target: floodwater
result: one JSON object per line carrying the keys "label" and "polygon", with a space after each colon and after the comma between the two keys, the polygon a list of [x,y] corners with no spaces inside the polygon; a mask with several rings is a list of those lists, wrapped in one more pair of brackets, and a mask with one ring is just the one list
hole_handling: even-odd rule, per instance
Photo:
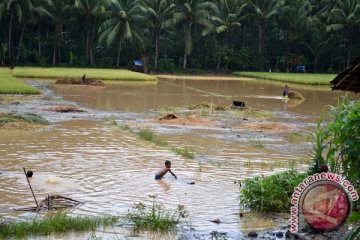
{"label": "floodwater", "polygon": [[[37,198],[41,200],[49,194],[60,194],[86,203],[74,212],[86,215],[124,215],[136,202],[150,202],[149,195],[156,195],[159,202],[171,209],[182,203],[189,213],[192,230],[200,234],[209,235],[212,231],[226,232],[230,234],[245,233],[251,230],[261,230],[280,226],[287,223],[287,215],[274,216],[246,213],[241,219],[239,214],[245,211],[239,207],[239,187],[233,182],[255,176],[266,175],[292,167],[305,171],[312,145],[303,138],[294,142],[291,132],[277,134],[258,131],[242,131],[226,127],[196,127],[152,126],[153,130],[173,147],[192,146],[196,151],[196,159],[186,159],[165,148],[140,140],[135,136],[108,123],[106,119],[98,120],[88,119],[77,119],[56,122],[51,127],[33,132],[1,132],[0,137],[0,189],[0,217],[8,218],[33,217],[32,213],[16,212],[12,208],[35,205],[23,173],[22,166],[32,170],[36,173],[31,181]],[[272,111],[278,116],[274,121],[294,126],[298,132],[311,131],[322,112],[325,105],[336,104],[338,97],[343,93],[332,92],[327,88],[294,86],[290,85],[290,89],[301,93],[307,99],[301,102],[291,100],[284,104],[280,97],[284,84],[255,80],[231,81],[207,81],[159,80],[158,83],[111,83],[104,87],[72,86],[50,86],[56,96],[62,96],[63,100],[78,103],[85,108],[116,116],[118,123],[158,117],[158,113],[151,110],[166,106],[184,107],[205,102],[212,102],[217,105],[228,106],[232,100],[242,100],[250,107]],[[154,181],[154,175],[163,165],[165,160],[172,160],[172,170],[179,176],[177,181],[170,174],[160,181]],[[257,147],[248,143],[253,139],[261,141],[265,146]],[[126,237],[129,232],[124,228],[117,228],[121,236]],[[177,237],[170,235],[151,237],[167,239]],[[236,124],[240,119],[223,119]],[[217,224],[210,221],[218,218],[222,223]],[[188,185],[188,181],[194,181],[196,185]],[[104,235],[111,239],[111,233]],[[351,98],[360,98],[351,94]]]}

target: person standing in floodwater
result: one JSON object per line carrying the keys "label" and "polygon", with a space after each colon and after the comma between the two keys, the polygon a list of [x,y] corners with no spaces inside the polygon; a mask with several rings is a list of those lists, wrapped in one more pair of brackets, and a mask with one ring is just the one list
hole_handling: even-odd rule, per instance
{"label": "person standing in floodwater", "polygon": [[285,84],[285,87],[282,94],[283,98],[284,99],[288,98],[289,89],[287,84],[286,86]]}

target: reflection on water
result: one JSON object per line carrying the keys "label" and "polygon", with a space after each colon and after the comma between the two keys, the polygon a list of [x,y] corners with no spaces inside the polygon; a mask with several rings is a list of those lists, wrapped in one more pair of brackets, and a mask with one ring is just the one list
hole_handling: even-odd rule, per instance
{"label": "reflection on water", "polygon": [[[255,148],[245,143],[250,139],[246,134],[237,136],[235,132],[200,129],[181,132],[171,131],[160,131],[161,136],[173,146],[194,146],[198,157],[194,160],[184,159],[170,151],[139,140],[130,134],[103,123],[88,121],[70,121],[57,124],[54,128],[35,132],[1,133],[0,138],[0,171],[5,171],[0,176],[0,216],[13,217],[32,215],[11,211],[14,207],[34,205],[33,200],[22,171],[22,167],[33,170],[34,174],[32,181],[36,196],[41,200],[51,193],[62,194],[86,203],[75,213],[86,214],[103,214],[122,215],[136,202],[149,200],[149,195],[157,195],[159,201],[171,209],[182,203],[189,212],[193,226],[199,232],[223,231],[227,232],[268,228],[286,222],[282,216],[275,219],[246,213],[244,218],[238,217],[241,210],[238,202],[239,190],[234,181],[286,169],[292,162],[300,163],[299,168],[306,169],[301,160],[308,155],[310,145],[297,142],[293,144],[288,142],[288,136],[277,138],[266,134],[260,135],[266,144],[267,148]],[[63,95],[66,100],[79,102],[87,107],[109,111],[145,112],[152,109],[164,106],[187,106],[206,101],[226,106],[230,105],[233,99],[245,100],[247,106],[284,112],[284,104],[279,97],[283,88],[282,84],[272,84],[260,81],[178,81],[160,80],[158,84],[112,84],[102,88],[82,86],[53,86],[56,92]],[[292,87],[306,98],[304,102],[295,104],[289,101],[284,118],[294,118],[296,122],[309,115],[313,120],[322,110],[324,105],[336,103],[338,94],[325,90],[307,89]],[[154,175],[163,165],[165,160],[171,160],[173,170],[178,176],[178,181],[167,175],[163,181],[154,181]],[[220,218],[222,223],[218,225],[209,221]],[[196,185],[189,185],[186,181],[195,181]]]}

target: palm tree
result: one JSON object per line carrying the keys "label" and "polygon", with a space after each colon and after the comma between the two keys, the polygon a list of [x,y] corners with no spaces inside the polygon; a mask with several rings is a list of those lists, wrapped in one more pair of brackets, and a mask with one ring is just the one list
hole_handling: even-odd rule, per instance
{"label": "palm tree", "polygon": [[[347,66],[350,66],[351,58],[351,54],[353,42],[354,30],[359,26],[360,22],[360,4],[359,0],[334,0],[334,4],[332,8],[329,12],[328,19],[331,23],[327,29],[328,31],[337,30],[344,30],[347,48],[347,55],[346,59]],[[331,1],[329,4],[333,4]]]}
{"label": "palm tree", "polygon": [[300,36],[304,32],[303,30],[306,26],[309,20],[311,20],[309,17],[312,7],[308,0],[286,0],[286,5],[284,13],[281,17],[283,23],[286,30],[285,45],[285,68],[286,72],[289,72],[289,60],[290,48],[291,44],[295,38]]}
{"label": "palm tree", "polygon": [[310,42],[306,43],[306,42],[301,43],[303,44],[307,47],[311,54],[314,58],[314,62],[313,71],[315,74],[317,71],[317,67],[319,59],[324,52],[328,50],[330,45],[329,37],[324,29],[318,28],[319,29],[314,29],[312,33],[311,32],[311,37]]}
{"label": "palm tree", "polygon": [[155,61],[154,68],[157,69],[158,67],[158,61],[160,45],[160,36],[161,32],[165,27],[166,25],[173,16],[173,11],[176,5],[172,2],[174,1],[166,0],[144,0],[145,6],[145,10],[147,14],[147,19],[151,26],[154,30],[155,38]]}
{"label": "palm tree", "polygon": [[112,12],[112,16],[108,19],[104,21],[100,27],[99,32],[101,33],[99,37],[99,42],[107,41],[106,42],[108,46],[118,40],[118,46],[117,61],[116,66],[119,67],[120,61],[120,56],[123,42],[126,40],[130,41],[134,39],[139,40],[142,44],[142,38],[141,29],[139,28],[140,24],[146,21],[144,13],[142,12],[141,3],[139,0],[112,0],[111,5]]}
{"label": "palm tree", "polygon": [[[221,37],[221,44],[220,51],[223,52],[223,49],[227,47],[231,38],[231,34],[237,29],[241,27],[241,21],[245,19],[247,16],[244,12],[245,8],[248,4],[243,0],[214,0],[214,6],[212,9],[212,14],[210,18],[214,28],[214,32]],[[217,71],[220,67],[222,58],[220,54],[217,65]]]}
{"label": "palm tree", "polygon": [[49,6],[48,4],[47,10],[49,14],[49,16],[52,20],[54,22],[55,30],[54,44],[53,53],[53,60],[52,62],[54,66],[57,62],[61,60],[61,43],[63,32],[63,25],[64,25],[67,18],[67,15],[70,11],[72,7],[69,2],[69,0],[48,0]]}
{"label": "palm tree", "polygon": [[[176,8],[177,8],[174,14],[174,24],[178,23],[183,25],[185,29],[185,47],[183,64],[183,68],[186,69],[187,65],[187,57],[191,54],[192,48],[192,33],[194,29],[194,25],[198,24],[199,25],[208,29],[211,28],[209,9],[213,8],[213,3],[208,1],[200,0],[182,0],[178,2]],[[205,32],[202,33],[205,34]]]}
{"label": "palm tree", "polygon": [[259,55],[259,65],[260,69],[263,69],[264,56],[263,55],[265,27],[267,21],[275,16],[282,11],[285,3],[285,0],[250,0],[250,5],[255,13],[258,19],[258,23],[259,45],[258,51]]}
{"label": "palm tree", "polygon": [[[16,20],[20,23],[30,15],[33,8],[33,4],[32,0],[3,0],[0,4],[0,18],[1,18],[6,14],[10,14],[9,26],[8,35],[8,45],[9,63],[12,67],[13,65],[14,56],[13,37],[13,32],[14,24]],[[23,26],[23,30],[24,32],[24,28]],[[23,33],[22,31],[22,35],[23,37]]]}
{"label": "palm tree", "polygon": [[93,48],[93,46],[95,31],[97,25],[98,19],[102,16],[106,15],[105,4],[106,6],[105,1],[97,0],[75,0],[75,8],[79,11],[81,18],[85,21],[86,41],[85,49],[86,51],[86,56],[91,65],[95,64],[94,63]]}

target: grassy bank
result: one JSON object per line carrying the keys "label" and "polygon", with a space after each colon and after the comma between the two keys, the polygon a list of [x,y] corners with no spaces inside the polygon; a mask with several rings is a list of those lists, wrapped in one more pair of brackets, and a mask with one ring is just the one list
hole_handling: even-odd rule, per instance
{"label": "grassy bank", "polygon": [[68,77],[69,78],[80,78],[85,74],[87,78],[91,78],[103,80],[109,80],[132,81],[156,81],[156,77],[149,75],[122,69],[99,69],[77,68],[55,68],[33,67],[16,67],[11,71],[11,75],[18,78],[38,78],[55,79]]}
{"label": "grassy bank", "polygon": [[0,239],[7,238],[11,239],[16,238],[29,238],[30,236],[34,236],[49,235],[55,233],[64,233],[74,231],[93,231],[100,226],[113,226],[118,221],[118,217],[71,217],[61,213],[57,213],[45,219],[35,219],[32,221],[15,222],[11,222],[5,223],[0,225]]}
{"label": "grassy bank", "polygon": [[41,94],[40,90],[34,87],[30,86],[8,74],[3,70],[1,70],[0,73],[0,94]]}
{"label": "grassy bank", "polygon": [[297,73],[284,73],[264,72],[234,72],[233,74],[244,77],[257,78],[262,79],[266,79],[285,82],[301,84],[314,85],[329,85],[331,81],[335,78],[336,74],[327,74]]}

